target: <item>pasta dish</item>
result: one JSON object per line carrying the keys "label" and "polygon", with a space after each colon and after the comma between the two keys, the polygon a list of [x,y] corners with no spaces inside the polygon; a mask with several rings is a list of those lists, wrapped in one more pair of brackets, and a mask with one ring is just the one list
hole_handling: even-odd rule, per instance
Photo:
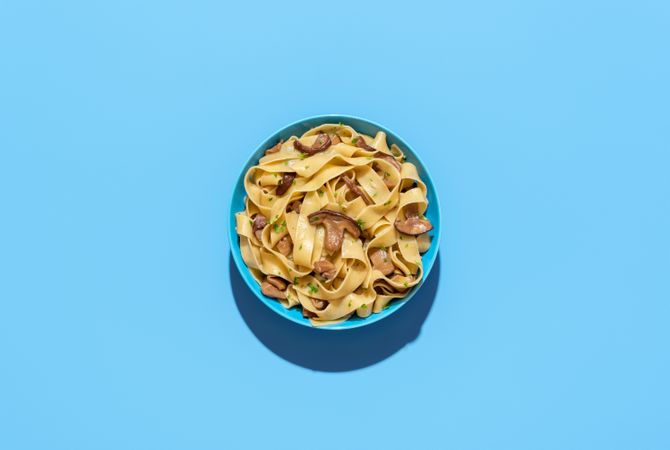
{"label": "pasta dish", "polygon": [[432,224],[424,216],[427,207],[426,186],[419,177],[416,166],[406,161],[402,150],[395,144],[388,146],[385,133],[380,131],[373,138],[342,124],[325,124],[311,129],[299,137],[294,136],[271,147],[245,175],[245,209],[236,214],[236,228],[243,260],[259,284],[264,295],[278,300],[286,308],[299,307],[314,326],[342,322],[355,314],[362,318],[381,311],[394,299],[401,299],[421,280],[423,269],[421,254],[430,248]]}

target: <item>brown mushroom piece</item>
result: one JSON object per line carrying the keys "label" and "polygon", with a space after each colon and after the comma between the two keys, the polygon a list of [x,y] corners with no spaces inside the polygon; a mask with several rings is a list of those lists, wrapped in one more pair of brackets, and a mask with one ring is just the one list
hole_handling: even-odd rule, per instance
{"label": "brown mushroom piece", "polygon": [[267,224],[267,220],[263,215],[259,214],[257,214],[254,219],[253,221],[252,228],[254,233],[259,241],[261,241],[262,231]]}
{"label": "brown mushroom piece", "polygon": [[303,317],[308,318],[313,318],[317,317],[317,314],[303,307],[302,309],[302,313]]}
{"label": "brown mushroom piece", "polygon": [[296,201],[291,202],[288,207],[288,211],[292,211],[298,213],[300,213],[301,206],[301,202],[298,200],[294,200]]}
{"label": "brown mushroom piece", "polygon": [[271,154],[279,152],[284,141],[282,138],[277,144],[270,148],[265,151],[265,155]]}
{"label": "brown mushroom piece", "polygon": [[281,290],[285,290],[287,286],[287,282],[283,279],[277,276],[272,275],[268,275],[266,278],[267,281],[277,288]]}
{"label": "brown mushroom piece", "polygon": [[370,254],[370,260],[372,263],[374,269],[378,270],[385,276],[387,276],[394,272],[395,267],[390,258],[386,250],[382,248],[378,248],[373,250]]}
{"label": "brown mushroom piece", "polygon": [[323,259],[314,263],[314,271],[320,275],[323,279],[330,280],[336,276],[337,272],[335,265],[331,262],[327,260]]}
{"label": "brown mushroom piece", "polygon": [[309,221],[312,225],[323,225],[325,228],[325,239],[324,248],[330,255],[340,249],[344,238],[344,232],[345,230],[355,238],[359,238],[362,231],[354,219],[342,213],[327,209],[323,209],[308,215]]}
{"label": "brown mushroom piece", "polygon": [[310,296],[310,299],[315,308],[320,311],[324,310],[328,305],[328,301],[314,298]]}
{"label": "brown mushroom piece", "polygon": [[261,284],[261,290],[263,294],[269,297],[280,299],[286,299],[286,284],[281,278],[273,276],[268,276]]}
{"label": "brown mushroom piece", "polygon": [[283,174],[282,178],[277,186],[276,190],[276,194],[279,196],[283,195],[289,188],[292,184],[296,176],[296,174],[292,172],[288,172]]}
{"label": "brown mushroom piece", "polygon": [[427,232],[433,229],[432,224],[426,219],[420,218],[416,204],[412,204],[405,207],[405,220],[396,219],[394,223],[396,229],[405,234],[416,236]]}
{"label": "brown mushroom piece", "polygon": [[353,179],[346,176],[341,177],[345,183],[352,192],[358,196],[362,198],[366,205],[370,205],[374,203],[370,197]]}
{"label": "brown mushroom piece", "polygon": [[355,145],[358,147],[368,151],[372,151],[377,152],[377,149],[367,144],[364,139],[363,136],[359,135],[356,139]]}
{"label": "brown mushroom piece", "polygon": [[374,156],[380,159],[382,159],[388,162],[392,165],[399,171],[401,170],[401,166],[399,162],[392,156],[384,153],[382,152],[377,152]]}
{"label": "brown mushroom piece", "polygon": [[322,152],[328,149],[332,142],[328,134],[322,133],[317,136],[317,137],[313,145],[309,146],[302,144],[298,139],[294,143],[294,148],[299,151],[311,156],[317,153]]}
{"label": "brown mushroom piece", "polygon": [[282,255],[287,256],[291,253],[293,246],[293,244],[291,238],[289,234],[286,234],[285,236],[280,239],[277,243],[277,249]]}

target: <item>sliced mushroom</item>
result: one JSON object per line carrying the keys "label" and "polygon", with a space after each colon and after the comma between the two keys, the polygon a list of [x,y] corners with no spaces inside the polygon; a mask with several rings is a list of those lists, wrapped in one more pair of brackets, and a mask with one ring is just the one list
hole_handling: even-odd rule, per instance
{"label": "sliced mushroom", "polygon": [[395,267],[390,258],[386,250],[382,248],[377,248],[370,253],[370,259],[372,263],[374,269],[378,270],[385,276],[387,276],[394,272]]}
{"label": "sliced mushroom", "polygon": [[360,228],[354,219],[342,213],[327,209],[323,209],[308,215],[309,221],[312,225],[317,225],[322,224],[325,228],[325,242],[324,247],[330,255],[340,249],[344,238],[344,230],[348,231],[353,237],[358,238],[361,232]]}
{"label": "sliced mushroom", "polygon": [[399,171],[401,170],[401,166],[399,162],[393,157],[389,155],[382,152],[377,152],[374,156],[380,159],[382,159],[388,162],[392,165]]}
{"label": "sliced mushroom", "polygon": [[320,311],[324,310],[328,305],[328,301],[314,298],[310,296],[310,299],[315,308]]}
{"label": "sliced mushroom", "polygon": [[313,318],[317,317],[317,314],[303,307],[302,309],[302,313],[303,317],[308,318]]}
{"label": "sliced mushroom", "polygon": [[331,145],[335,145],[341,142],[339,135],[335,134],[331,139]]}
{"label": "sliced mushroom", "polygon": [[254,233],[259,241],[261,241],[262,231],[267,224],[267,220],[263,215],[259,214],[257,214],[254,219],[252,227]]}
{"label": "sliced mushroom", "polygon": [[294,143],[294,148],[299,151],[311,156],[317,153],[322,152],[328,149],[332,142],[329,136],[324,133],[320,133],[317,137],[313,145],[311,146],[307,146],[303,144],[297,139]]}
{"label": "sliced mushroom", "polygon": [[298,213],[300,213],[301,203],[299,200],[294,200],[296,201],[291,202],[288,207],[288,211],[292,211]]}
{"label": "sliced mushroom", "polygon": [[288,172],[283,174],[282,178],[277,186],[276,190],[276,194],[280,196],[284,194],[289,188],[292,184],[297,174],[293,172]]}
{"label": "sliced mushroom", "polygon": [[265,151],[265,155],[271,154],[279,152],[283,143],[283,139],[277,143],[277,144],[270,148]]}
{"label": "sliced mushroom", "polygon": [[278,251],[285,256],[287,256],[291,253],[293,245],[291,238],[289,234],[287,234],[278,241],[276,246]]}
{"label": "sliced mushroom", "polygon": [[323,259],[314,263],[314,271],[320,275],[323,279],[329,280],[333,279],[336,275],[337,271],[335,265],[331,262],[327,260]]}
{"label": "sliced mushroom", "polygon": [[287,285],[287,282],[283,279],[277,276],[272,275],[268,275],[266,278],[267,281],[279,289],[282,290],[286,289]]}
{"label": "sliced mushroom", "polygon": [[346,176],[341,177],[345,183],[352,192],[363,199],[366,204],[370,205],[374,203],[370,197],[353,179]]}
{"label": "sliced mushroom", "polygon": [[272,276],[268,276],[261,284],[261,290],[263,294],[269,297],[280,299],[286,299],[286,292],[283,291],[286,289],[286,284],[280,278]]}
{"label": "sliced mushroom", "polygon": [[427,220],[422,219],[418,217],[412,217],[402,221],[397,218],[394,224],[396,229],[404,234],[411,235],[415,236],[420,235],[429,231],[433,228],[432,224]]}
{"label": "sliced mushroom", "polygon": [[365,150],[377,152],[377,149],[367,144],[363,136],[359,135],[356,139],[356,146]]}
{"label": "sliced mushroom", "polygon": [[396,218],[394,225],[397,230],[405,234],[417,236],[427,232],[433,229],[432,224],[426,219],[420,217],[418,211],[417,204],[410,204],[405,207],[405,220],[400,220],[400,218]]}

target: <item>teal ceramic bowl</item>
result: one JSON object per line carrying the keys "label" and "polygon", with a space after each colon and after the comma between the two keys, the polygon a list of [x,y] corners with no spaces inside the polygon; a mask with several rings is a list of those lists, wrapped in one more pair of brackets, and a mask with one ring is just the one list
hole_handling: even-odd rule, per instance
{"label": "teal ceramic bowl", "polygon": [[341,330],[369,325],[397,312],[408,301],[422,301],[421,295],[416,295],[423,283],[430,274],[438,253],[441,222],[440,205],[432,179],[427,169],[413,148],[394,132],[385,127],[365,119],[353,116],[333,114],[316,116],[297,121],[282,128],[269,136],[258,145],[241,170],[233,190],[229,215],[229,235],[232,257],[244,281],[257,298],[273,311],[283,317],[299,324],[312,327],[308,319],[303,317],[300,308],[285,309],[279,302],[262,294],[259,285],[253,277],[242,259],[238,237],[235,230],[235,214],[244,209],[245,191],[243,181],[245,173],[263,156],[266,149],[274,145],[280,139],[286,140],[292,135],[300,136],[309,129],[325,123],[342,123],[372,137],[379,131],[384,131],[387,135],[388,146],[395,143],[405,152],[406,159],[417,167],[420,176],[427,188],[428,207],[425,215],[433,225],[431,247],[422,257],[424,268],[424,275],[420,283],[413,288],[404,299],[395,299],[388,308],[377,314],[372,314],[366,318],[361,318],[355,315],[346,321],[336,324],[317,328],[323,330]]}

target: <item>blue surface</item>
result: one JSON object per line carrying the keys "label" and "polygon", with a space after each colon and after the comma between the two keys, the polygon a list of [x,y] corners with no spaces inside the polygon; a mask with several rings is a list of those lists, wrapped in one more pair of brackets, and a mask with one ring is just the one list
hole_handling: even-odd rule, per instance
{"label": "blue surface", "polygon": [[[362,2],[257,4],[252,2],[36,2],[2,2],[0,18],[0,449],[310,449],[415,449],[670,449],[670,180],[670,116],[670,3],[658,1],[410,2],[401,7]],[[254,299],[231,265],[227,236],[228,203],[235,177],[251,150],[271,131],[302,117],[331,112],[356,114],[389,126],[414,146],[435,177],[444,220],[440,252],[422,302],[411,301],[402,311],[367,328],[319,335],[278,317]]]}
{"label": "blue surface", "polygon": [[323,124],[332,123],[341,123],[352,127],[359,132],[373,137],[380,131],[385,132],[388,145],[397,145],[403,150],[406,160],[416,166],[418,173],[426,187],[426,198],[429,206],[424,213],[434,228],[428,233],[431,238],[431,246],[421,257],[423,264],[423,276],[419,283],[411,289],[402,300],[393,300],[381,311],[364,318],[354,315],[344,322],[319,327],[320,330],[339,330],[355,328],[372,324],[396,312],[416,295],[422,296],[419,291],[430,273],[438,255],[441,227],[439,199],[430,173],[412,147],[393,131],[384,126],[359,117],[347,115],[326,114],[302,119],[281,128],[266,138],[254,151],[244,165],[237,178],[233,189],[228,226],[229,241],[231,248],[231,256],[243,280],[261,302],[284,318],[305,326],[312,327],[311,322],[302,316],[302,309],[298,308],[287,309],[274,299],[263,295],[257,282],[247,267],[241,255],[239,240],[236,230],[236,213],[244,210],[246,194],[244,186],[244,177],[250,168],[256,165],[267,149],[273,146],[280,140],[287,140],[292,136],[300,136],[310,129]]}

